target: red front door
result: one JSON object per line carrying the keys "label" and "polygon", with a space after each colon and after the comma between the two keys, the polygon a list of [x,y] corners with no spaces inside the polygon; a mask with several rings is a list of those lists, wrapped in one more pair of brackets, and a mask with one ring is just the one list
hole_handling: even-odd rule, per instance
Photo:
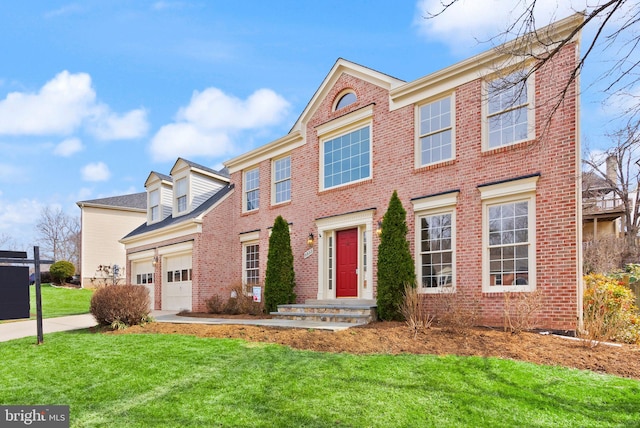
{"label": "red front door", "polygon": [[341,230],[336,233],[336,268],[337,272],[336,293],[336,297],[357,297],[358,293],[357,287],[358,281],[357,269],[358,267],[358,229]]}

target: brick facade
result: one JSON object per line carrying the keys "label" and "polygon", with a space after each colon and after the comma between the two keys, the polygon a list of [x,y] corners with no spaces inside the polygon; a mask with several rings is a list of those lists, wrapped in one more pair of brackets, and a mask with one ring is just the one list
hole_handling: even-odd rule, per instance
{"label": "brick facade", "polygon": [[[273,156],[265,154],[252,163],[250,154],[229,161],[230,182],[236,187],[223,201],[203,216],[201,232],[193,236],[193,311],[206,311],[205,300],[214,294],[227,297],[231,286],[241,281],[243,267],[242,236],[255,236],[260,249],[260,279],[264,281],[270,228],[279,214],[290,224],[298,302],[321,297],[326,293],[326,277],[329,231],[318,226],[326,219],[338,219],[361,212],[370,217],[360,225],[361,240],[367,240],[365,256],[361,258],[359,297],[375,296],[378,237],[374,228],[384,215],[392,193],[396,189],[407,213],[410,248],[415,250],[416,228],[412,199],[456,191],[455,290],[480,306],[480,324],[503,325],[503,292],[483,292],[483,204],[480,186],[534,175],[538,177],[535,190],[535,232],[536,290],[540,290],[544,303],[539,322],[540,327],[574,330],[579,316],[580,270],[578,177],[579,171],[578,111],[576,83],[568,80],[576,62],[578,42],[567,44],[555,58],[534,74],[535,139],[490,150],[483,149],[483,77],[467,78],[447,91],[455,101],[455,159],[416,169],[416,108],[427,100],[405,103],[395,103],[394,88],[402,84],[390,77],[383,85],[379,73],[363,74],[362,67],[340,60],[297,123],[302,142],[293,144],[291,150],[281,149]],[[320,183],[322,142],[319,129],[371,109],[371,178],[324,191]],[[272,161],[282,155],[291,156],[291,201],[282,204],[272,205]],[[242,211],[244,172],[257,167],[260,173],[260,209],[247,213]],[[355,93],[358,101],[342,109],[334,111],[336,100],[346,89]],[[436,310],[437,296],[425,294],[424,303]],[[304,254],[309,250],[307,236],[314,234],[313,254]],[[559,105],[556,97],[568,83],[568,91]],[[159,299],[161,284],[156,284],[156,308],[162,307]],[[145,249],[130,247],[129,252]],[[160,241],[154,246],[170,244]],[[155,274],[161,278],[158,265]],[[435,93],[428,100],[438,99]]]}

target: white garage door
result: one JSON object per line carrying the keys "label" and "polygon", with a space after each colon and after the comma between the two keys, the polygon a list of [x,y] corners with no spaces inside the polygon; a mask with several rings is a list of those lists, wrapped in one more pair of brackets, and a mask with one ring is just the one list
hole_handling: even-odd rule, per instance
{"label": "white garage door", "polygon": [[148,289],[150,298],[150,309],[154,309],[154,286],[155,282],[154,273],[154,267],[151,261],[141,261],[137,262],[132,262],[132,281],[134,284],[144,286]]}
{"label": "white garage door", "polygon": [[185,310],[191,311],[192,307],[192,283],[191,279],[192,269],[192,257],[190,253],[186,255],[174,256],[167,255],[164,264],[164,275],[162,287],[162,310],[176,310],[178,311]]}

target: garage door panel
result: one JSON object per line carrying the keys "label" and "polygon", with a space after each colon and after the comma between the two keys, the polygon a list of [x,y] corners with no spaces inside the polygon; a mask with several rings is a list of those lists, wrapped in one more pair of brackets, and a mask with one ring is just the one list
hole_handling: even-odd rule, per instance
{"label": "garage door panel", "polygon": [[165,281],[163,283],[163,298],[162,307],[166,310],[192,310],[192,296],[191,267],[192,259],[191,255],[181,255],[179,256],[167,256],[165,264],[166,268],[164,274]]}
{"label": "garage door panel", "polygon": [[154,273],[155,269],[151,261],[132,262],[132,274],[131,279],[134,284],[146,287],[149,292],[150,302],[150,309],[154,309],[155,285],[156,280],[154,277]]}

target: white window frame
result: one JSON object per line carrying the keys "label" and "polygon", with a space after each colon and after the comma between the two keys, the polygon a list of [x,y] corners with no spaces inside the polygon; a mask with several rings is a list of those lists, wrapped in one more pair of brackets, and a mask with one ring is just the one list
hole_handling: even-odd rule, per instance
{"label": "white window frame", "polygon": [[[272,199],[271,203],[274,205],[285,203],[291,201],[291,182],[292,184],[291,175],[291,155],[287,155],[274,159],[272,162]],[[283,161],[288,158],[289,160],[289,173],[288,177],[277,180],[277,170],[276,166],[278,162]],[[278,196],[277,189],[278,185],[288,181],[289,183],[289,195],[288,199],[278,200]]]}
{"label": "white window frame", "polygon": [[[535,176],[479,187],[482,203],[482,291],[486,293],[518,292],[536,291],[536,271],[537,267],[536,256],[536,187],[539,176]],[[528,284],[524,285],[507,284],[497,285],[491,285],[489,225],[489,209],[495,206],[507,204],[516,202],[527,202],[528,208]]]}
{"label": "white window frame", "polygon": [[[317,127],[317,131],[319,139],[319,157],[320,161],[318,178],[320,191],[336,189],[369,180],[373,177],[373,160],[372,156],[373,150],[374,131],[373,126],[373,106],[367,106],[330,121]],[[325,170],[324,157],[324,151],[325,143],[328,141],[368,126],[369,128],[369,176],[357,180],[326,188],[324,186],[324,174]]]}
{"label": "white window frame", "polygon": [[[148,196],[149,194],[149,200],[148,204],[149,208],[149,220],[148,218],[149,223],[155,223],[162,220],[162,207],[160,201],[160,188],[156,188],[149,191]],[[157,200],[154,205],[154,194]],[[154,207],[156,210],[156,216],[154,216]]]}
{"label": "white window frame", "polygon": [[[249,242],[244,242],[242,245],[242,281],[246,288],[259,285],[260,283],[260,248],[259,241],[251,241]],[[252,268],[251,269],[247,266],[248,262],[247,258],[249,254],[248,252],[251,247],[257,247],[257,256],[258,254],[257,266]],[[249,270],[256,271],[255,282],[249,282],[250,279],[249,274]]]}
{"label": "white window frame", "polygon": [[[351,89],[347,89],[342,91],[341,91],[335,99],[332,111],[335,111],[340,110],[349,106],[356,103],[358,100],[357,94]],[[346,104],[339,106],[340,103],[345,96],[350,95],[348,94],[353,94],[354,98],[354,100]]]}
{"label": "white window frame", "polygon": [[[535,139],[535,72],[529,76],[524,84],[527,92],[527,99],[525,103],[514,105],[510,104],[504,107],[502,110],[491,113],[489,111],[489,107],[492,90],[492,85],[496,85],[496,91],[501,92],[500,85],[510,85],[509,82],[518,78],[513,76],[523,75],[522,72],[517,72],[501,77],[497,77],[483,82],[483,92],[482,115],[483,119],[482,123],[483,147],[483,151],[489,151],[518,144],[525,141],[529,141]],[[489,124],[490,118],[500,116],[524,107],[525,108],[527,121],[527,137],[511,141],[505,144],[491,146],[489,134],[490,133]],[[507,90],[512,88],[504,88]]]}
{"label": "white window frame", "polygon": [[[441,293],[444,291],[456,291],[456,238],[457,234],[456,213],[457,199],[459,192],[454,191],[442,194],[424,197],[412,200],[413,208],[415,215],[415,234],[414,245],[416,257],[415,258],[416,275],[419,282],[417,289],[419,293],[430,294]],[[450,285],[443,284],[439,284],[435,287],[422,287],[421,281],[423,276],[422,272],[421,247],[421,219],[425,217],[451,214],[451,259]]]}
{"label": "white window frame", "polygon": [[[417,105],[415,111],[416,134],[415,149],[415,167],[420,168],[445,162],[455,159],[456,154],[455,151],[456,146],[455,141],[455,92],[434,100]],[[423,146],[422,139],[442,134],[447,131],[451,131],[451,156],[427,163],[422,163],[422,156]],[[450,121],[449,125],[431,131],[423,134],[421,125],[423,120],[422,113],[422,109],[427,106],[447,100],[449,100],[450,113]]]}
{"label": "white window frame", "polygon": [[[260,205],[260,167],[256,167],[245,171],[243,174],[243,204],[242,211],[246,213],[247,212],[253,212],[258,210]],[[256,206],[250,209],[248,205],[249,203],[249,192],[257,192]],[[257,183],[256,187],[249,188],[248,185],[249,181],[247,177],[253,173],[257,173]]]}
{"label": "white window frame", "polygon": [[[174,187],[174,204],[175,214],[178,215],[188,212],[189,208],[188,200],[189,188],[189,181],[186,176],[176,179]],[[183,182],[184,184],[183,194],[180,188]],[[182,200],[184,203],[183,209],[181,209],[180,204]]]}

